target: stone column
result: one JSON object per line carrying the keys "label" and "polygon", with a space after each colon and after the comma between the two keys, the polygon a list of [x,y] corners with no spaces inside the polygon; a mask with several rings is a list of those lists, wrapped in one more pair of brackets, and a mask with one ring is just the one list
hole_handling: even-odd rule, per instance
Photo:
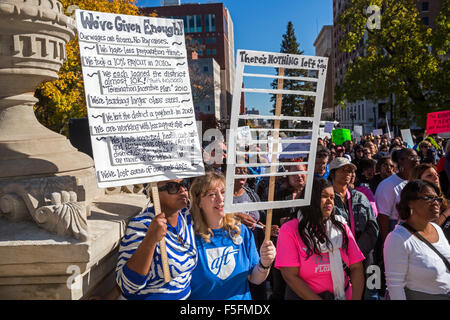
{"label": "stone column", "polygon": [[0,0],[0,258],[0,299],[79,299],[87,296],[103,283],[105,288],[113,286],[112,271],[115,265],[117,248],[129,218],[138,213],[147,202],[145,195],[112,193],[97,187],[93,159],[73,147],[67,138],[44,127],[37,121],[32,106],[38,101],[34,96],[35,88],[44,81],[57,79],[57,73],[65,58],[65,44],[75,36],[75,22],[64,14],[62,5],[57,0]]}

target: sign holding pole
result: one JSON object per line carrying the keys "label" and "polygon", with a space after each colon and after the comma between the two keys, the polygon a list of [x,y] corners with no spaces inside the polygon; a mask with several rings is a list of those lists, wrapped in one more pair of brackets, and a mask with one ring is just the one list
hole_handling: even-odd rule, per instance
{"label": "sign holding pole", "polygon": [[[272,220],[273,209],[267,209],[266,221],[265,242],[270,240]],[[279,136],[280,120],[275,118],[274,123],[274,129],[273,138],[275,142],[272,147],[276,150],[278,149],[278,142]],[[272,175],[269,179],[268,201],[274,201],[275,183],[275,179],[276,177]],[[275,116],[278,117],[281,115],[282,99],[282,94],[277,94],[276,97]],[[283,84],[284,68],[279,68],[278,71],[277,89],[279,90],[283,89]],[[277,153],[273,153],[271,163],[276,163],[278,159]],[[275,173],[277,169],[275,166],[270,166],[270,172],[271,174]]]}
{"label": "sign holding pole", "polygon": [[[76,18],[89,125],[98,187],[104,188],[135,184],[150,183],[155,215],[161,212],[156,182],[161,181],[192,177],[204,175],[204,167],[194,112],[186,52],[183,21],[179,19],[170,19],[123,15],[81,10],[76,10]],[[170,281],[170,276],[164,238],[160,243],[160,251],[163,263],[164,277],[165,281]]]}

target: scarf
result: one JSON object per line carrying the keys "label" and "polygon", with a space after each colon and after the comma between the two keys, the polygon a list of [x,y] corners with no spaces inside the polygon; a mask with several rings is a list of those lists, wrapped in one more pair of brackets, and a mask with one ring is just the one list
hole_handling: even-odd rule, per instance
{"label": "scarf", "polygon": [[[327,247],[326,243],[320,243],[320,247],[321,253],[328,253],[330,262],[330,269],[332,278],[335,300],[346,300],[345,289],[345,276],[340,249],[342,245],[342,234],[340,230],[332,223],[331,219],[327,219],[325,223],[325,227],[326,233],[332,245],[332,249]],[[335,215],[334,218],[344,224],[346,223],[345,219],[339,215]],[[299,221],[303,218],[300,212],[300,210],[297,217]]]}

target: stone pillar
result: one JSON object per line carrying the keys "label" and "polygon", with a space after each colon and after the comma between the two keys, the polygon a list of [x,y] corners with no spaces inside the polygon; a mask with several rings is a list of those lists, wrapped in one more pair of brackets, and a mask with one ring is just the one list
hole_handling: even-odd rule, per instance
{"label": "stone pillar", "polygon": [[128,219],[139,212],[147,201],[144,195],[126,194],[105,194],[105,190],[97,188],[93,159],[72,146],[67,138],[44,127],[37,121],[32,106],[38,101],[34,96],[35,88],[44,81],[57,79],[57,73],[65,58],[65,44],[75,36],[75,22],[64,14],[62,6],[57,0],[0,0],[0,258],[0,299],[80,299],[97,289],[104,279],[109,279],[106,287],[114,285],[111,279],[111,273],[115,264],[115,253]]}

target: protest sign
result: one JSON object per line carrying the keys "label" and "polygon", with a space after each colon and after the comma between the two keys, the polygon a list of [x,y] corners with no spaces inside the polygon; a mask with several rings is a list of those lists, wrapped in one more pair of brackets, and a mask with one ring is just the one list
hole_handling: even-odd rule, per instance
{"label": "protest sign", "polygon": [[332,142],[333,142],[337,145],[342,145],[345,141],[350,140],[351,140],[351,133],[349,129],[341,128],[339,129],[334,129],[332,132]]}
{"label": "protest sign", "polygon": [[414,142],[411,134],[411,130],[409,129],[400,129],[403,140],[407,143],[409,148],[412,148],[414,146]]}
{"label": "protest sign", "polygon": [[378,135],[382,136],[383,134],[383,130],[381,129],[374,129],[372,132],[374,136]]}
{"label": "protest sign", "polygon": [[355,125],[354,128],[354,138],[358,139],[356,140],[359,141],[360,141],[363,134],[363,127],[359,125]]}
{"label": "protest sign", "polygon": [[426,134],[428,135],[433,134],[446,133],[450,132],[450,110],[445,111],[429,113],[428,113],[427,117],[426,130]]}
{"label": "protest sign", "polygon": [[324,131],[326,133],[331,133],[334,127],[334,123],[332,122],[325,122]]}
{"label": "protest sign", "polygon": [[98,184],[101,188],[152,182],[203,175],[204,171],[194,112],[186,54],[183,20],[179,20],[114,14],[77,10],[76,16],[88,115],[94,159]]}
{"label": "protest sign", "polygon": [[[272,209],[308,205],[310,201],[320,120],[328,59],[324,57],[311,56],[243,50],[238,50],[232,106],[230,134],[227,150],[227,163],[225,197],[225,212],[244,212],[252,210],[267,210],[266,225],[266,240],[270,235],[270,230],[272,215]],[[233,203],[234,180],[244,178],[269,178],[267,201],[247,203]],[[274,201],[275,178],[281,176],[298,175],[304,174],[306,181],[303,198],[288,200]],[[258,118],[271,125],[268,127],[251,128],[258,134],[258,138],[252,141],[266,151],[255,152],[238,150],[237,132],[239,120],[253,120]],[[241,93],[262,94],[269,94],[275,97],[275,109],[272,115],[240,113]],[[282,107],[282,95],[304,96],[304,101],[312,101],[311,115],[302,117],[286,114]],[[248,78],[264,78],[275,79],[276,86],[272,89],[242,85],[244,76]],[[313,90],[289,90],[284,88],[283,84],[285,80],[310,83]],[[237,162],[239,158],[246,155],[255,154],[268,156],[269,161],[262,163],[257,162],[247,163]],[[236,167],[267,167],[262,174],[235,174]],[[285,69],[296,70],[306,70],[307,76],[285,76]],[[300,129],[292,125],[282,128],[280,121],[287,121],[304,124]],[[299,165],[306,169],[295,169],[295,171],[277,171],[283,166],[295,167]],[[277,74],[268,74],[268,68],[276,68]],[[281,132],[290,134],[282,139],[280,137]],[[246,70],[254,70],[261,69],[251,73]]]}
{"label": "protest sign", "polygon": [[[184,34],[184,25],[182,20],[123,15],[77,10],[76,18],[83,76],[94,161],[98,186],[104,188],[133,184],[150,183],[156,215],[161,212],[156,182],[160,181],[204,175],[204,169],[194,112],[188,68]],[[164,238],[160,243],[164,282],[170,281],[170,276]]]}

